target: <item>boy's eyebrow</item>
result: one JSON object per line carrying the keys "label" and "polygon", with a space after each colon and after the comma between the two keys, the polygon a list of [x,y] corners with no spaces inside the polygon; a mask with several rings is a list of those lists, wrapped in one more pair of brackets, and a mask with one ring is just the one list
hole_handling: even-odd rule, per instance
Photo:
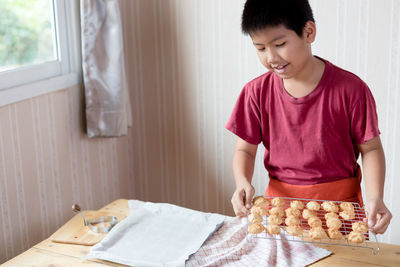
{"label": "boy's eyebrow", "polygon": [[[285,35],[283,34],[275,38],[269,42],[267,43],[269,44],[280,39],[285,37]],[[253,42],[254,45],[264,45],[260,43],[255,43]]]}

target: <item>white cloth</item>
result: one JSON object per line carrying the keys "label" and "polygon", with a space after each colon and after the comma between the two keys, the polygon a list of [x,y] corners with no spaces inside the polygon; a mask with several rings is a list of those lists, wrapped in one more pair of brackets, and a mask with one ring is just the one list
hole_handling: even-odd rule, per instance
{"label": "white cloth", "polygon": [[189,256],[197,251],[208,237],[220,227],[224,220],[225,216],[211,213],[205,213],[168,204],[160,203],[143,202],[135,200],[129,200],[130,215],[114,227],[101,242],[93,246],[87,258],[97,258],[123,264],[137,267],[144,266],[148,267],[157,266],[184,266]]}
{"label": "white cloth", "polygon": [[[260,234],[261,237],[247,234],[247,218],[240,219],[233,217],[226,217],[223,226],[210,237],[196,253],[190,257],[185,266],[236,266],[240,267],[245,266],[267,266],[272,267],[276,266],[283,267],[293,267],[306,266],[331,254],[331,252],[308,243],[291,241],[288,240],[288,236],[281,231],[281,235],[274,239],[261,238],[265,234]],[[298,238],[290,237],[290,240],[299,240]]]}

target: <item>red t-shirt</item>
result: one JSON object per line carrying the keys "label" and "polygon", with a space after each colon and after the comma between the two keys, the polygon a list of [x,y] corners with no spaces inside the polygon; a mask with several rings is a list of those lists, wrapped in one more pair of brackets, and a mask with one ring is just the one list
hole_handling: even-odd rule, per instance
{"label": "red t-shirt", "polygon": [[226,127],[230,131],[251,144],[258,144],[262,142],[266,149],[264,156],[264,164],[270,176],[286,183],[302,185],[328,182],[355,176],[359,154],[356,144],[361,144],[379,135],[378,122],[375,101],[368,87],[359,77],[324,60],[325,68],[322,78],[316,88],[305,97],[295,98],[289,95],[284,88],[282,80],[272,72],[268,72],[246,84],[239,97]]}

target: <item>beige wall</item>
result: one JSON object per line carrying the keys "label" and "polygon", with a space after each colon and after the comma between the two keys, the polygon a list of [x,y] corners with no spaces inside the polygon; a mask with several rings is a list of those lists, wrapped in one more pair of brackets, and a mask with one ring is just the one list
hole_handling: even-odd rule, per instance
{"label": "beige wall", "polygon": [[[237,2],[232,9],[222,10],[222,6],[213,1],[162,1],[124,1],[122,10],[126,28],[128,66],[132,97],[134,127],[133,136],[135,174],[137,185],[134,189],[136,196],[156,201],[165,201],[197,209],[226,213],[230,212],[230,195],[233,189],[231,177],[231,150],[233,140],[223,127],[238,91],[237,85],[242,83],[238,75],[240,66],[239,61],[232,53],[240,48],[240,34],[234,25],[239,23],[235,14],[241,6]],[[222,32],[223,27],[236,29]],[[221,39],[232,40],[224,45]],[[233,20],[222,24],[225,18]]]}
{"label": "beige wall", "polygon": [[0,263],[19,253],[47,237],[74,215],[71,210],[72,203],[79,203],[84,209],[97,209],[118,198],[132,196],[132,174],[130,161],[131,153],[128,143],[129,137],[88,140],[83,130],[81,87],[76,86],[58,92],[34,98],[18,103],[0,107],[0,232]]}
{"label": "beige wall", "polygon": [[[122,0],[122,14],[125,30],[127,59],[133,116],[133,126],[127,137],[88,140],[83,130],[82,113],[82,100],[80,87],[74,87],[0,108],[0,245],[0,262],[19,253],[48,236],[73,215],[69,208],[74,201],[89,209],[96,209],[119,197],[172,203],[196,209],[232,215],[230,200],[234,187],[231,168],[231,159],[235,137],[223,129],[243,84],[264,71],[257,59],[249,39],[240,33],[240,14],[244,0]],[[317,21],[318,35],[314,48],[315,53],[357,74],[369,84],[377,102],[382,137],[387,159],[387,177],[385,199],[394,214],[399,214],[399,197],[396,192],[400,187],[396,174],[400,173],[399,157],[400,143],[399,115],[400,89],[400,34],[399,19],[393,15],[400,12],[400,0],[371,1],[315,0],[312,3]],[[264,192],[268,177],[262,165],[262,150],[260,146],[253,182],[258,194]],[[382,241],[400,244],[400,229],[391,226]],[[391,225],[400,225],[397,215]]]}

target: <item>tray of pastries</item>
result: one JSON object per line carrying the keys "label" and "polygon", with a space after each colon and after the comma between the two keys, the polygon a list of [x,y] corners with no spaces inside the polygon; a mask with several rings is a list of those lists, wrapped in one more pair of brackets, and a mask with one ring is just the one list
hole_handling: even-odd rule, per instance
{"label": "tray of pastries", "polygon": [[[324,200],[292,198],[284,197],[272,197],[258,196],[253,199],[253,204],[248,217],[248,233],[258,238],[282,239],[299,242],[305,242],[321,244],[349,246],[371,248],[376,255],[379,251],[379,244],[374,233],[370,233],[367,225],[363,220],[366,216],[365,210],[358,203]],[[372,236],[375,241],[370,241]]]}

